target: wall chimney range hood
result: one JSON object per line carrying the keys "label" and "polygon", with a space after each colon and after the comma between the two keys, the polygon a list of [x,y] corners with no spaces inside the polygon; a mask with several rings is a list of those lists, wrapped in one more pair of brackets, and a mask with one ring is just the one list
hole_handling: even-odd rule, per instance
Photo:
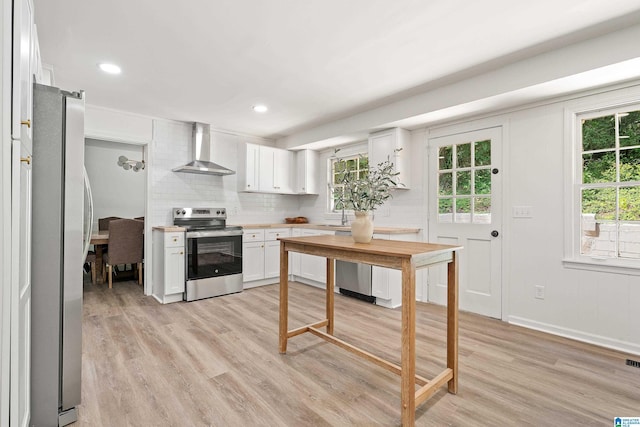
{"label": "wall chimney range hood", "polygon": [[192,147],[192,161],[182,166],[177,167],[172,170],[175,172],[179,172],[214,175],[230,175],[236,172],[210,161],[212,152],[210,130],[210,125],[197,122],[193,124]]}

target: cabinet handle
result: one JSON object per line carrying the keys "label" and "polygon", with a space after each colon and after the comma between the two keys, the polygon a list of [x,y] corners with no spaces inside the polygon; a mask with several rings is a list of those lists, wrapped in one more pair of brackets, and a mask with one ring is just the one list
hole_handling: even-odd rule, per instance
{"label": "cabinet handle", "polygon": [[31,126],[31,120],[29,119],[27,120],[23,120],[19,123],[21,123],[21,125],[26,125],[29,129]]}
{"label": "cabinet handle", "polygon": [[185,253],[182,251],[180,251],[179,254],[182,255]]}
{"label": "cabinet handle", "polygon": [[252,185],[248,184],[247,187],[250,188],[251,186]]}
{"label": "cabinet handle", "polygon": [[20,160],[20,161],[25,163],[29,165],[30,165],[31,161],[31,156],[27,156],[26,158],[21,157]]}

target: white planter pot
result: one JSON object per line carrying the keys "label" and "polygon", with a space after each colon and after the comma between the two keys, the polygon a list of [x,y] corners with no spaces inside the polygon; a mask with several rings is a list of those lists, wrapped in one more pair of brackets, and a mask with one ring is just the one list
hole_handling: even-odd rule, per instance
{"label": "white planter pot", "polygon": [[351,224],[351,233],[353,238],[356,243],[368,243],[372,240],[373,234],[373,223],[371,219],[370,212],[365,212],[355,211],[355,220]]}

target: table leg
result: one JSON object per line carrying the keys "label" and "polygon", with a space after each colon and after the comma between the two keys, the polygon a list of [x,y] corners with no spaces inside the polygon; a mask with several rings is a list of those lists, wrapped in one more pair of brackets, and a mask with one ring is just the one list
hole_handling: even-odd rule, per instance
{"label": "table leg", "polygon": [[102,283],[103,255],[103,245],[98,244],[94,245],[94,246],[96,254],[96,283]]}
{"label": "table leg", "polygon": [[448,389],[450,393],[456,394],[458,389],[458,268],[457,253],[453,251],[452,260],[448,265],[447,300],[447,367],[452,369],[453,377],[448,383]]}
{"label": "table leg", "polygon": [[288,252],[285,248],[285,243],[281,241],[280,246],[280,279],[279,320],[279,352],[283,354],[286,353],[287,346],[288,324]]}
{"label": "table leg", "polygon": [[335,260],[331,258],[327,258],[326,271],[326,317],[328,321],[326,329],[327,333],[333,335],[334,327],[334,272]]}
{"label": "table leg", "polygon": [[414,426],[415,422],[415,363],[416,359],[415,350],[415,265],[409,260],[404,260],[402,267],[402,338],[401,363],[401,418],[403,427]]}

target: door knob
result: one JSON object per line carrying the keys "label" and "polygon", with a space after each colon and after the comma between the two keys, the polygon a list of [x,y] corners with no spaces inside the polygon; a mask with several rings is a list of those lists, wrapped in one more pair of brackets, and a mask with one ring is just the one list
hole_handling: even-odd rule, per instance
{"label": "door knob", "polygon": [[492,238],[493,237],[497,237],[499,236],[499,232],[497,230],[493,230],[491,233]]}

